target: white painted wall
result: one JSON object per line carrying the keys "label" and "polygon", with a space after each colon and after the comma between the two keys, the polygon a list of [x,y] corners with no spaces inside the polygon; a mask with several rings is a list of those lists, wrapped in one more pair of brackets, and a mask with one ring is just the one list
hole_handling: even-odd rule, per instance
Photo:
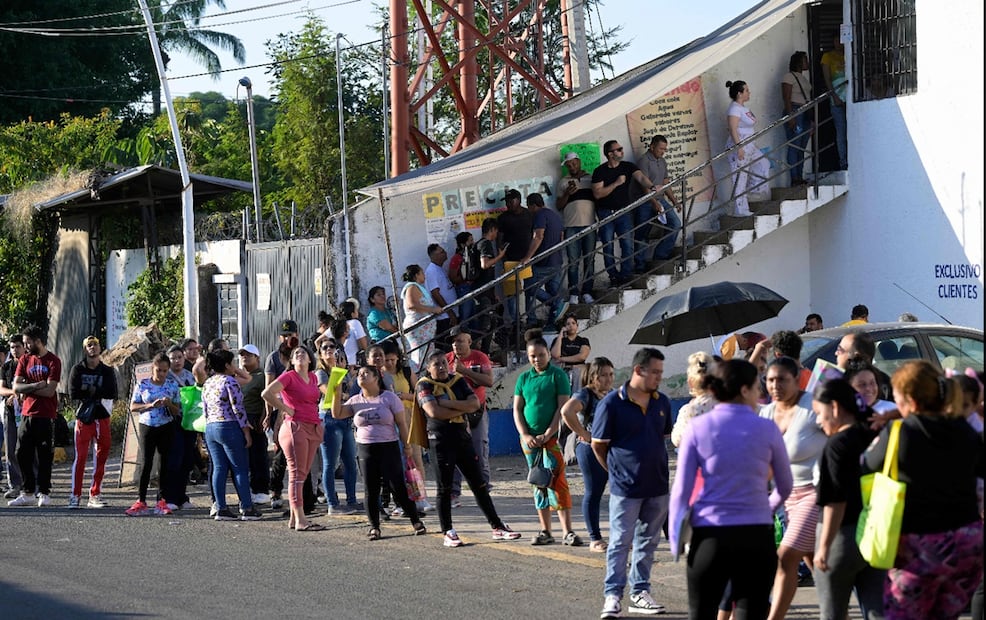
{"label": "white painted wall", "polygon": [[[884,100],[848,104],[848,127],[850,186],[845,210],[825,210],[812,216],[819,230],[832,232],[812,237],[812,254],[819,257],[812,269],[813,291],[824,291],[836,305],[827,324],[846,321],[852,304],[865,303],[871,310],[871,320],[894,320],[906,310],[925,320],[940,321],[938,314],[957,324],[983,329],[983,96],[981,80],[983,73],[983,3],[975,0],[951,3],[948,10],[938,10],[935,4],[918,3],[917,20],[918,93]],[[966,278],[936,277],[936,265],[971,265],[976,275]],[[968,297],[954,297],[955,291],[939,288],[957,284]]]}
{"label": "white painted wall", "polygon": [[[128,287],[148,267],[144,248],[116,250],[112,252],[107,260],[105,276],[106,280],[107,348],[113,346],[122,333],[130,327],[127,323],[124,309]],[[232,240],[196,244],[196,255],[200,264],[216,263],[220,273],[240,274],[240,241]],[[160,247],[160,260],[166,260],[181,253],[184,249],[179,245]]]}

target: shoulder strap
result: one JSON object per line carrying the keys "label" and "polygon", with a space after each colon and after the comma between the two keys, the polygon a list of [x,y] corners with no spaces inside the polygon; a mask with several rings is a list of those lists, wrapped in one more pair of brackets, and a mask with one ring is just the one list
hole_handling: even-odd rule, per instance
{"label": "shoulder strap", "polygon": [[883,470],[883,474],[895,480],[898,480],[898,461],[897,457],[899,445],[900,428],[902,423],[902,420],[893,420],[889,434],[888,446],[885,456]]}
{"label": "shoulder strap", "polygon": [[795,79],[804,98],[806,103],[810,100],[803,87],[801,83],[797,73],[792,71],[792,75]]}

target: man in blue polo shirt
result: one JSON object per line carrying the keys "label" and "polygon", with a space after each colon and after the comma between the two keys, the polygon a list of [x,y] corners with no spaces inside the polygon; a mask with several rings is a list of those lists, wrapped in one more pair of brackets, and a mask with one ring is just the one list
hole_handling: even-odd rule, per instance
{"label": "man in blue polo shirt", "polygon": [[610,495],[610,540],[607,551],[607,566],[604,586],[605,602],[600,618],[618,618],[622,610],[621,601],[627,578],[627,562],[632,540],[630,613],[651,615],[664,613],[664,606],[654,601],[650,593],[650,573],[654,555],[669,509],[669,468],[665,440],[672,430],[670,400],[657,391],[663,376],[664,355],[656,348],[643,348],[634,355],[630,380],[607,395],[598,405],[592,429],[592,449],[597,459],[609,473]]}

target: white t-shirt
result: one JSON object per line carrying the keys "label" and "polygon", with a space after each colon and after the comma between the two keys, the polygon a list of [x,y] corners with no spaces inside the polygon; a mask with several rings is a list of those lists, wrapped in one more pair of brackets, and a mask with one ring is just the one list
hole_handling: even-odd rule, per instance
{"label": "white t-shirt", "polygon": [[791,101],[793,108],[798,108],[805,104],[811,95],[811,87],[810,80],[805,76],[803,72],[787,72],[782,79],[782,84],[787,84],[791,85]]}
{"label": "white t-shirt", "polygon": [[[734,101],[730,103],[727,113],[727,117],[739,117],[739,122],[737,132],[741,140],[745,139],[753,135],[755,132],[756,116],[746,107]],[[735,144],[730,136],[727,142],[727,149]]]}
{"label": "white t-shirt", "polygon": [[358,340],[367,336],[366,332],[361,323],[358,319],[350,319],[346,321],[349,328],[349,335],[344,344],[344,348],[347,360],[350,365],[355,365],[357,353],[359,349]]}
{"label": "white t-shirt", "polygon": [[[430,292],[438,289],[446,304],[452,304],[458,299],[451,281],[442,266],[430,262],[425,270],[426,279],[425,284],[426,289]],[[443,313],[436,318],[440,320],[449,318],[447,313]]]}

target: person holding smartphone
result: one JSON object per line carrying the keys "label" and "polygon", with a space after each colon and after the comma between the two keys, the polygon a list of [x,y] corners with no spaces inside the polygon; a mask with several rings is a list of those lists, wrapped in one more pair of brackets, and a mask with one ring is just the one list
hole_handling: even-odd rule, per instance
{"label": "person holding smartphone", "polygon": [[[489,218],[483,221],[482,230],[482,236],[476,243],[476,247],[480,255],[480,272],[473,284],[474,291],[493,281],[496,276],[496,265],[504,260],[509,243],[504,243],[502,247],[498,249],[496,245],[499,229],[497,219]],[[492,321],[493,313],[488,309],[498,301],[494,287],[477,297],[476,302],[475,318],[473,324],[477,336],[481,334],[481,350],[489,350],[491,335],[494,327]]]}

